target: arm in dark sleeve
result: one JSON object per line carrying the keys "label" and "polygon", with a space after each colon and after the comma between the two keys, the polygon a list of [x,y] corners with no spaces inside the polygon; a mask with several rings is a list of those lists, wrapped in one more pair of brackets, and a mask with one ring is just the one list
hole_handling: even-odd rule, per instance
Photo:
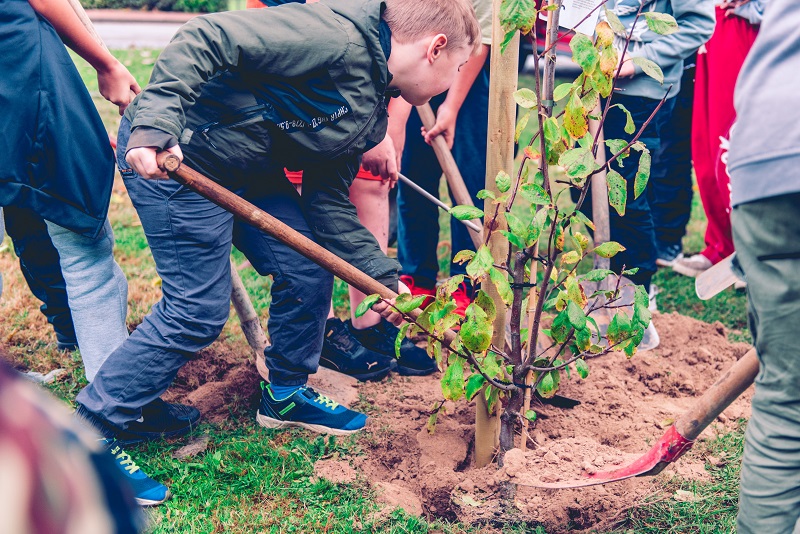
{"label": "arm in dark sleeve", "polygon": [[319,244],[392,290],[397,292],[400,265],[396,260],[388,258],[381,250],[378,242],[359,220],[356,209],[349,197],[349,187],[359,167],[358,159],[353,157],[336,160],[305,169],[303,176],[302,200],[305,212],[312,230]]}

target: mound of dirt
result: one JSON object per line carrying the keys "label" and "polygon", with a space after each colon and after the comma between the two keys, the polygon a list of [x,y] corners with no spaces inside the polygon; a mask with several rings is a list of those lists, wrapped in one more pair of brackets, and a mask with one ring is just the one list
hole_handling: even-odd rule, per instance
{"label": "mound of dirt", "polygon": [[[484,525],[487,532],[511,518],[545,525],[549,533],[575,529],[608,528],[654,489],[653,479],[637,478],[608,485],[572,490],[543,490],[519,485],[515,494],[514,509],[509,510],[502,497],[509,481],[535,475],[544,482],[570,479],[592,471],[613,469],[645,451],[715,378],[748,350],[748,344],[729,344],[722,324],[711,325],[676,314],[654,315],[662,342],[657,349],[637,354],[630,360],[618,353],[590,362],[590,377],[581,381],[573,372],[572,379],[563,381],[559,394],[582,401],[573,410],[534,404],[538,419],[529,431],[528,452],[511,451],[502,470],[493,465],[479,470],[472,467],[474,407],[464,402],[445,404],[434,434],[427,433],[426,424],[430,409],[442,399],[438,376],[415,378],[393,376],[390,382],[359,384],[361,399],[371,407],[368,429],[359,442],[367,454],[349,460],[349,467],[372,484],[383,503],[431,518],[438,517]],[[237,405],[255,406],[258,378],[252,363],[240,353],[214,352],[200,356],[181,370],[169,398],[195,404],[210,421],[223,421]],[[689,453],[659,476],[706,477],[703,458]],[[317,463],[317,476],[344,482],[352,476],[344,459]],[[737,418],[749,416],[750,389],[720,416],[716,425],[734,425]]]}

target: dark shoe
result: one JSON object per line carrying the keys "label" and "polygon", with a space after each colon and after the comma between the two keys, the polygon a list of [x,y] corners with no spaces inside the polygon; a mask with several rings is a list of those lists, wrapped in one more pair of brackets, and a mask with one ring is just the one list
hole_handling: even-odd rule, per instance
{"label": "dark shoe", "polygon": [[178,404],[169,404],[159,398],[142,408],[142,414],[139,419],[129,423],[127,428],[123,430],[107,421],[98,415],[91,412],[79,404],[77,414],[88,422],[106,438],[116,438],[119,445],[128,445],[141,442],[180,436],[190,432],[196,427],[201,417],[200,411],[192,407]]}
{"label": "dark shoe", "polygon": [[138,504],[142,506],[151,506],[160,504],[166,501],[170,495],[169,489],[164,485],[159,483],[147,476],[133,460],[129,454],[124,451],[120,443],[114,439],[102,439],[106,453],[112,457],[115,465],[118,467],[123,476],[129,483],[133,490],[135,498]]}
{"label": "dark shoe", "polygon": [[349,435],[363,428],[366,424],[367,416],[361,413],[349,409],[307,387],[303,387],[285,399],[274,399],[271,387],[262,385],[262,396],[260,406],[257,415],[257,422],[261,427],[276,429],[291,427],[298,427],[321,433],[336,435]]}
{"label": "dark shoe", "polygon": [[[399,329],[387,321],[383,319],[377,325],[361,330],[356,330],[348,320],[347,325],[353,336],[365,347],[375,352],[395,358],[395,341],[399,333]],[[434,373],[438,368],[437,363],[428,355],[426,351],[418,347],[409,338],[403,338],[400,347],[400,357],[397,361],[397,370],[400,375],[407,376],[425,376]]]}
{"label": "dark shoe", "polygon": [[375,352],[363,346],[351,333],[350,329],[338,317],[326,320],[326,331],[320,361],[323,366],[353,377],[361,381],[379,381],[386,377],[396,366],[395,357]]}

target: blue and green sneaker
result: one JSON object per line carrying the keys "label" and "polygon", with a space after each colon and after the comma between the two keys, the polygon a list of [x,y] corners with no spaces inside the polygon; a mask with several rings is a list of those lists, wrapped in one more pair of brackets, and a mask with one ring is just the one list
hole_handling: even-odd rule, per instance
{"label": "blue and green sneaker", "polygon": [[124,477],[129,483],[133,491],[137,503],[142,506],[152,506],[161,504],[167,500],[170,496],[169,489],[164,485],[157,482],[144,473],[127,452],[124,451],[122,447],[115,438],[101,440],[108,454],[112,457],[115,464],[119,469]]}
{"label": "blue and green sneaker", "polygon": [[262,384],[262,396],[259,410],[257,414],[257,422],[263,427],[276,429],[291,427],[299,427],[322,433],[336,435],[348,435],[362,429],[366,425],[367,415],[348,409],[327,397],[318,393],[309,387],[302,387],[284,399],[276,399],[270,386]]}

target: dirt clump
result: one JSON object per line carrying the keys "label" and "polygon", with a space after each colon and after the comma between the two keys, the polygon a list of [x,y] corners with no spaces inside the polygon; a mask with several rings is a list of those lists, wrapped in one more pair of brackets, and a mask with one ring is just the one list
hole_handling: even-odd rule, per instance
{"label": "dirt clump", "polygon": [[354,483],[357,477],[355,471],[347,461],[332,459],[323,459],[314,463],[314,472],[317,477],[327,480],[333,483]]}

